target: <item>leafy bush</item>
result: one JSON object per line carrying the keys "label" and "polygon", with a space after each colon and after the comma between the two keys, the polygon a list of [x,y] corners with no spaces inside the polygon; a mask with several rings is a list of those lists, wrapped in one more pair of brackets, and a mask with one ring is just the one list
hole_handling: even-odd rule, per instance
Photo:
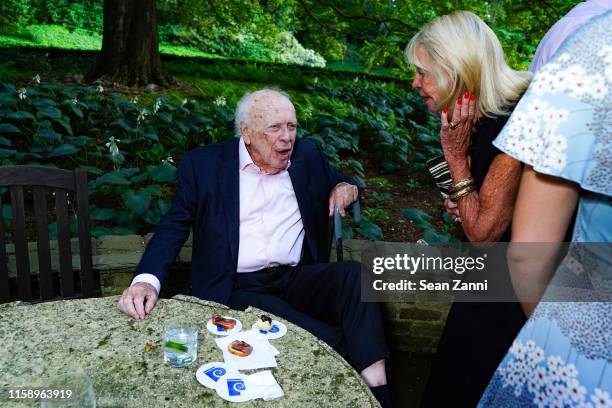
{"label": "leafy bush", "polygon": [[435,227],[430,215],[421,209],[413,208],[400,209],[403,216],[411,220],[417,228],[423,229],[423,239],[430,244],[453,243],[459,242],[457,238],[453,237],[450,232],[453,230],[453,221],[448,214],[444,213],[443,218],[444,224],[440,230]]}
{"label": "leafy bush", "polygon": [[[404,82],[371,75],[359,75],[316,68],[233,61],[180,58],[166,61],[166,67],[184,83],[178,93],[156,99],[155,95],[143,94],[138,101],[108,92],[98,93],[95,88],[58,85],[3,85],[0,94],[0,157],[2,164],[23,164],[34,163],[62,167],[89,166],[93,201],[99,208],[93,207],[95,234],[139,232],[148,232],[165,207],[173,189],[173,181],[163,181],[156,172],[170,174],[168,155],[177,161],[183,152],[201,144],[213,143],[233,136],[233,112],[230,108],[245,91],[275,82],[291,94],[298,115],[299,135],[317,142],[333,164],[360,180],[365,178],[364,159],[385,169],[407,166],[418,167],[439,150],[437,136],[427,128],[430,116]],[[20,60],[18,51],[0,50],[1,55],[11,61],[11,69],[23,73],[35,66],[60,73],[88,66],[94,55],[69,51],[54,51],[54,58],[46,58],[44,49],[30,52]],[[372,239],[382,239],[382,232],[373,222],[386,219],[385,214],[378,208],[365,213],[364,222],[354,226],[359,233]],[[25,98],[20,99],[18,89],[26,89]],[[186,92],[188,101],[183,104]]]}
{"label": "leafy bush", "polygon": [[183,152],[199,144],[216,142],[231,135],[233,113],[228,107],[220,103],[204,104],[193,101],[170,101],[162,97],[150,102],[129,101],[116,94],[107,95],[102,88],[68,87],[45,85],[16,89],[14,85],[4,84],[0,90],[0,161],[2,165],[23,164],[40,164],[68,168],[85,166],[89,172],[94,235],[136,233],[158,222],[161,215],[167,210],[176,175],[176,169],[173,164]]}

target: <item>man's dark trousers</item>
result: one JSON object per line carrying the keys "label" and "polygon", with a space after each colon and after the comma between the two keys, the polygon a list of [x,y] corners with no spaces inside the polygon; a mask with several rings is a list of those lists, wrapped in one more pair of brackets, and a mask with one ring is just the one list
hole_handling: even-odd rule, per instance
{"label": "man's dark trousers", "polygon": [[292,267],[284,266],[248,273],[237,273],[228,306],[237,309],[244,309],[249,306],[253,306],[281,317],[307,330],[330,345],[346,358],[356,371],[360,372],[373,363],[388,356],[379,304],[373,303],[362,303],[360,298],[361,266],[358,262],[349,262],[327,263]]}

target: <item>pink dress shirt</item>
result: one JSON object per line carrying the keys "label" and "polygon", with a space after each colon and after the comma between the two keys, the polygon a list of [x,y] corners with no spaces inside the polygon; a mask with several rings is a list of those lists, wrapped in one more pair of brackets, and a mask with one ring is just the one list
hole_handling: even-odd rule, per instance
{"label": "pink dress shirt", "polygon": [[[239,142],[239,189],[240,193],[239,206],[239,244],[237,273],[244,273],[253,272],[268,267],[283,265],[297,265],[301,259],[302,249],[305,233],[297,201],[288,170],[290,164],[282,171],[273,175],[264,172],[254,164],[247,150],[243,138]],[[159,294],[161,285],[157,277],[151,274],[144,273],[136,276],[132,281],[132,285],[138,282],[146,282],[154,286]]]}

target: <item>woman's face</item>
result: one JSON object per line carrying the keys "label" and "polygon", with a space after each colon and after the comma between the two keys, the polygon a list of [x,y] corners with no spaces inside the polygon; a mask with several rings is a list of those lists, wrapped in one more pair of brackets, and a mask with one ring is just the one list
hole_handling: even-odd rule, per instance
{"label": "woman's face", "polygon": [[418,59],[424,67],[422,68],[417,67],[415,76],[412,82],[412,87],[418,91],[419,95],[423,98],[423,102],[431,112],[437,112],[437,105],[440,99],[437,82],[431,73],[427,69],[430,65],[429,59],[425,51],[422,46],[417,46],[415,51]]}

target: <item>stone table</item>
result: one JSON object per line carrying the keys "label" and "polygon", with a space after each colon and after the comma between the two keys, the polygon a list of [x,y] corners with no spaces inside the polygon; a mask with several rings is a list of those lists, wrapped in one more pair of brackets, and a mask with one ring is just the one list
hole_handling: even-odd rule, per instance
{"label": "stone table", "polygon": [[[134,320],[116,310],[117,296],[104,298],[57,301],[32,305],[18,304],[0,305],[0,390],[4,387],[43,387],[52,376],[67,372],[83,371],[89,375],[94,386],[98,407],[203,407],[232,405],[217,396],[215,392],[199,384],[195,377],[196,368],[209,361],[223,361],[222,353],[213,341],[215,336],[205,329],[206,319],[215,314],[230,314],[239,319],[248,329],[262,312],[255,308],[229,312],[225,306],[185,296],[159,300],[151,315],[146,320]],[[378,407],[378,403],[355,371],[332,349],[309,333],[286,321],[288,335],[270,342],[281,352],[277,357],[278,367],[270,369],[285,392],[285,397],[270,401],[257,400],[241,403],[246,407],[295,407],[310,406],[341,407]],[[197,361],[187,368],[173,368],[164,364],[161,343],[164,321],[179,317],[199,325]],[[0,406],[37,406],[37,403],[8,403],[0,395]]]}

